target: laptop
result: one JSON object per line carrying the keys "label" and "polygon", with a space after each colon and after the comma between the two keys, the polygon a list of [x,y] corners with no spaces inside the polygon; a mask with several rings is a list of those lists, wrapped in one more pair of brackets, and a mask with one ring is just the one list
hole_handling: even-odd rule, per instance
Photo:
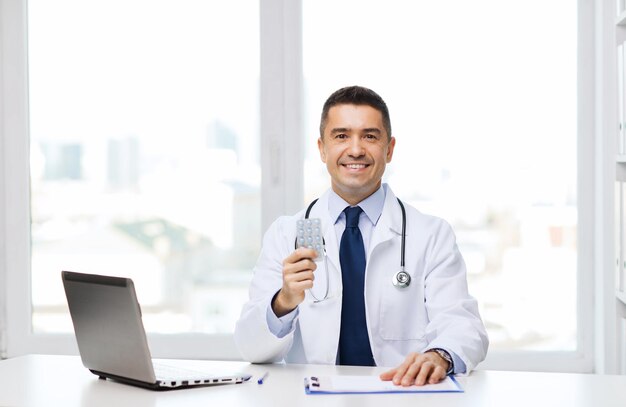
{"label": "laptop", "polygon": [[91,372],[103,379],[107,378],[129,384],[157,390],[231,383],[236,384],[245,382],[252,378],[250,374],[234,372],[210,373],[167,365],[153,363],[149,349],[133,282],[130,278],[126,278],[62,271],[62,278],[82,362]]}

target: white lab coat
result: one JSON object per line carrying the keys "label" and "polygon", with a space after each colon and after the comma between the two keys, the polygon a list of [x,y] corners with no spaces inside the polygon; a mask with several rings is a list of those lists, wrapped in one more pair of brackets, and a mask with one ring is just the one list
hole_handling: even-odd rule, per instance
{"label": "white lab coat", "polygon": [[[385,184],[386,192],[384,207],[377,225],[373,228],[367,258],[364,294],[367,325],[373,356],[377,366],[395,367],[401,363],[410,352],[419,352],[429,348],[442,348],[453,352],[462,359],[468,372],[484,359],[488,346],[488,338],[478,311],[477,301],[468,294],[465,265],[456,243],[456,238],[449,224],[441,219],[423,214],[405,203],[406,213],[406,270],[411,276],[411,284],[405,288],[394,287],[391,280],[400,267],[402,219],[401,210],[394,194]],[[294,363],[335,364],[337,355],[340,329],[342,280],[339,258],[339,245],[333,223],[328,212],[328,191],[313,206],[309,218],[321,218],[328,260],[331,299],[315,304],[311,295],[307,292],[291,332],[281,339],[270,332],[267,321],[267,310],[274,295],[282,286],[282,262],[294,249],[297,220],[304,217],[304,209],[294,216],[279,217],[270,227],[264,236],[262,250],[255,268],[250,290],[250,300],[244,306],[235,330],[235,342],[244,359],[254,363],[265,363],[283,361]],[[326,277],[322,261],[315,273],[314,290],[318,299],[323,296]]]}

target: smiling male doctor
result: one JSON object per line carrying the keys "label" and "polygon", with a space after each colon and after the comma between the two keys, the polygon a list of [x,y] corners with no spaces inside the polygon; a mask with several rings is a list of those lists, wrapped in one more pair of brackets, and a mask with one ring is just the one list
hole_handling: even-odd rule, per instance
{"label": "smiling male doctor", "polygon": [[[266,232],[250,289],[250,299],[243,309],[235,330],[235,342],[244,359],[256,363],[274,362],[384,366],[392,368],[380,375],[382,379],[403,385],[437,383],[448,374],[467,373],[486,357],[488,338],[475,301],[468,293],[465,266],[451,227],[441,219],[423,214],[406,203],[405,268],[410,277],[408,284],[394,284],[394,279],[400,268],[403,208],[389,187],[381,181],[387,163],[391,161],[396,141],[392,136],[388,109],[382,98],[370,89],[354,86],[340,89],[330,96],[323,107],[318,144],[320,155],[331,177],[331,188],[310,207],[309,217],[321,219],[326,250],[326,260],[315,263],[316,251],[302,247],[295,251],[296,221],[305,217],[305,211],[277,219]],[[331,294],[323,296],[327,278]]]}

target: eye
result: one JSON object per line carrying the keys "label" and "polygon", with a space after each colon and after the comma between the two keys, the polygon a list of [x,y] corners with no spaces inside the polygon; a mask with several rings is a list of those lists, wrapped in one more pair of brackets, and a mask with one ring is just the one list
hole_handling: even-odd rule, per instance
{"label": "eye", "polygon": [[368,140],[377,140],[378,138],[378,136],[374,134],[370,133],[366,133],[368,134],[365,134],[364,138]]}
{"label": "eye", "polygon": [[343,139],[347,138],[347,135],[344,133],[339,133],[335,135],[335,138],[338,139]]}

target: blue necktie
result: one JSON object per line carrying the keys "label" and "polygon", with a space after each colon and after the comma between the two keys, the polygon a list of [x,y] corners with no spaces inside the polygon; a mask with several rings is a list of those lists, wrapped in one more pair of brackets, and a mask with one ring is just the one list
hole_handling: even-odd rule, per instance
{"label": "blue necktie", "polygon": [[366,259],[362,236],[358,227],[359,219],[362,209],[358,207],[348,207],[344,210],[346,217],[346,227],[341,239],[339,256],[342,274],[343,290],[340,334],[339,343],[339,364],[344,365],[375,366],[368,335],[366,322],[364,296],[364,282],[366,263]]}

